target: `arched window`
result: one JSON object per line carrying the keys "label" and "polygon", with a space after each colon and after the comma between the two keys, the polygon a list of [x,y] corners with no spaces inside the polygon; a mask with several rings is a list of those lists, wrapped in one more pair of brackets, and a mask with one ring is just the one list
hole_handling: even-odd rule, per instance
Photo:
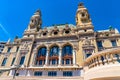
{"label": "arched window", "polygon": [[55,56],[59,54],[59,47],[57,46],[53,46],[50,50],[50,56]]}
{"label": "arched window", "polygon": [[50,49],[49,60],[49,64],[52,65],[58,65],[58,59],[59,51],[59,47],[58,46],[54,46]]}
{"label": "arched window", "polygon": [[43,47],[38,50],[38,54],[37,57],[42,56],[46,56],[47,49],[45,48],[47,47]]}
{"label": "arched window", "polygon": [[65,46],[64,46],[62,50],[62,54],[63,56],[68,55],[72,55],[72,46],[68,45],[67,45]]}
{"label": "arched window", "polygon": [[47,51],[47,48],[45,47],[41,47],[38,51],[38,53],[36,59],[36,63],[34,64],[39,65],[44,65],[45,63],[45,59]]}
{"label": "arched window", "polygon": [[72,53],[73,49],[72,46],[68,45],[67,45],[63,47],[62,50],[62,58],[63,56],[62,60],[62,64],[65,65],[71,65],[73,62],[73,58]]}

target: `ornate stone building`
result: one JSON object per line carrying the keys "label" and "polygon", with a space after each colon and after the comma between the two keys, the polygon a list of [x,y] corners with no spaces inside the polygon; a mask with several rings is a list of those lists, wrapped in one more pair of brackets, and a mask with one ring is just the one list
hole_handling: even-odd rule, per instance
{"label": "ornate stone building", "polygon": [[[117,29],[109,28],[111,29],[96,32],[94,31],[94,27],[90,18],[87,8],[84,7],[83,3],[80,3],[76,12],[76,25],[70,24],[69,24],[50,26],[43,29],[41,27],[42,23],[41,12],[40,10],[37,10],[31,18],[28,27],[24,32],[24,34],[22,38],[16,38],[15,37],[14,42],[10,43],[9,41],[7,42],[3,51],[0,55],[0,69],[1,73],[0,80],[5,79],[7,80],[12,79],[10,80],[16,79],[21,80],[19,79],[32,80],[36,80],[43,79],[47,80],[62,79],[67,80],[65,79],[76,80],[91,80],[89,79],[95,80],[99,79],[100,80],[105,80],[110,79],[115,80],[119,79],[120,75],[120,63],[119,65],[120,59],[120,35]],[[116,73],[113,73],[115,69]]]}

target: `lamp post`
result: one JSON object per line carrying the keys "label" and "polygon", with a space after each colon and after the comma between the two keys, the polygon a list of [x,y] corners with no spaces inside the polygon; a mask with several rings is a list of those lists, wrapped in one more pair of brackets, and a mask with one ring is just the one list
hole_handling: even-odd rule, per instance
{"label": "lamp post", "polygon": [[15,65],[13,66],[17,66],[11,70],[15,69],[13,70],[15,70],[13,77],[14,80],[16,75],[17,70],[22,66],[20,65]]}
{"label": "lamp post", "polygon": [[6,69],[0,70],[0,75],[4,72],[12,70],[15,70],[15,72],[13,76],[13,80],[14,79],[17,71],[21,66],[22,65],[15,65],[13,66],[17,66],[9,69]]}

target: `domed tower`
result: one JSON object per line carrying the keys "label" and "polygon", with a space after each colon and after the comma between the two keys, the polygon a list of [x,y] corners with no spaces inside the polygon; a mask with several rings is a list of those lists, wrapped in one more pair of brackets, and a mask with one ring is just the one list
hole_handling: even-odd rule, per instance
{"label": "domed tower", "polygon": [[88,12],[87,8],[85,8],[83,3],[79,3],[76,15],[76,26],[79,27],[84,27],[86,25],[92,25],[92,24],[89,13]]}
{"label": "domed tower", "polygon": [[28,30],[37,30],[41,28],[42,22],[41,15],[41,11],[39,10],[37,10],[31,18],[28,28]]}

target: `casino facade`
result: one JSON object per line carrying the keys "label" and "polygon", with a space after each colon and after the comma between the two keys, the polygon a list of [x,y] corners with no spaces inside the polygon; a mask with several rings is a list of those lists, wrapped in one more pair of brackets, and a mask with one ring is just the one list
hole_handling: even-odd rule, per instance
{"label": "casino facade", "polygon": [[37,10],[32,16],[28,25],[27,30],[26,28],[21,39],[16,37],[13,42],[8,41],[5,45],[3,52],[0,55],[0,80],[35,80],[61,80],[59,79],[68,80],[66,79],[75,80],[119,80],[120,78],[120,35],[118,30],[111,27],[107,30],[102,30],[94,31],[94,27],[87,9],[83,4],[84,3],[80,3],[76,12],[75,21],[76,19],[76,25],[70,24],[62,24],[50,26],[43,28],[41,27],[42,25],[41,11]]}

